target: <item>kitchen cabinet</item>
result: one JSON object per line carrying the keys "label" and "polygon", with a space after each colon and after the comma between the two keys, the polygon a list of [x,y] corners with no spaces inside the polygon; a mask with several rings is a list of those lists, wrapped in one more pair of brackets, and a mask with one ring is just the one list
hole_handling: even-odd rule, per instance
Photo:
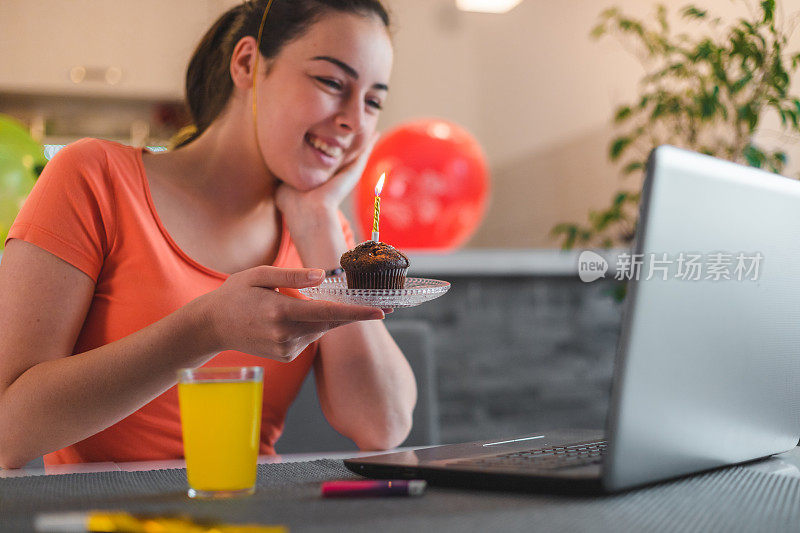
{"label": "kitchen cabinet", "polygon": [[186,66],[193,50],[208,27],[233,1],[225,0],[1,0],[0,6],[0,93],[73,95],[144,99],[177,100],[182,99]]}

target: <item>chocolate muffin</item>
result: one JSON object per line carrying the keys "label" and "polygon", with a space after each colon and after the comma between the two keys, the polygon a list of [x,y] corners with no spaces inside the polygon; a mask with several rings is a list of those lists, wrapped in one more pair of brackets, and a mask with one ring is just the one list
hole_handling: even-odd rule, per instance
{"label": "chocolate muffin", "polygon": [[391,289],[403,288],[409,263],[408,258],[392,246],[382,242],[376,242],[369,240],[358,245],[341,256],[340,263],[342,268],[345,272],[348,288],[366,289],[370,288]]}

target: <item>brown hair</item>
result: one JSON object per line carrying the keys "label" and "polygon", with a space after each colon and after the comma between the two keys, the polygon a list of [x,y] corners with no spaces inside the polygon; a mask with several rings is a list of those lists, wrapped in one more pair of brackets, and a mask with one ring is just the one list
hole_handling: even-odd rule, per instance
{"label": "brown hair", "polygon": [[[257,38],[260,25],[268,0],[247,0],[222,14],[206,33],[196,48],[187,68],[186,81],[186,102],[193,124],[179,131],[171,144],[176,148],[192,142],[217,118],[227,103],[233,88],[229,67],[234,47],[245,35]],[[379,17],[386,27],[390,26],[390,17],[380,0],[274,0],[264,25],[259,51],[265,59],[274,58],[287,43],[302,36],[323,14],[333,11]]]}

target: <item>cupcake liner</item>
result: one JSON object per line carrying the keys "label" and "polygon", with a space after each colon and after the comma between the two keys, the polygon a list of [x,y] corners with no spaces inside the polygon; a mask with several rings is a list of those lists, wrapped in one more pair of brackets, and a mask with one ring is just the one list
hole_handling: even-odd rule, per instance
{"label": "cupcake liner", "polygon": [[404,288],[406,274],[408,267],[390,269],[374,272],[345,272],[348,289],[399,289]]}

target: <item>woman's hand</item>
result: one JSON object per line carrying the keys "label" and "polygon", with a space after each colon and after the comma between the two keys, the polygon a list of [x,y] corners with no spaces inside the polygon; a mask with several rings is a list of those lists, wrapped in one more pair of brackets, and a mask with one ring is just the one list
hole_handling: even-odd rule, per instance
{"label": "woman's hand", "polygon": [[190,304],[198,307],[210,336],[213,351],[234,350],[279,361],[288,362],[295,358],[311,343],[319,339],[328,330],[356,321],[380,319],[385,316],[381,310],[368,307],[299,299],[278,293],[275,288],[301,288],[315,286],[321,282],[324,272],[317,269],[288,269],[265,266],[260,266],[231,275],[221,287],[197,299]]}
{"label": "woman's hand", "polygon": [[363,172],[372,149],[379,138],[377,131],[360,151],[353,153],[334,174],[330,179],[323,184],[309,191],[300,191],[284,183],[279,186],[276,192],[276,206],[290,222],[296,216],[302,216],[309,213],[309,208],[318,210],[323,209],[335,212],[341,203],[354,188]]}

